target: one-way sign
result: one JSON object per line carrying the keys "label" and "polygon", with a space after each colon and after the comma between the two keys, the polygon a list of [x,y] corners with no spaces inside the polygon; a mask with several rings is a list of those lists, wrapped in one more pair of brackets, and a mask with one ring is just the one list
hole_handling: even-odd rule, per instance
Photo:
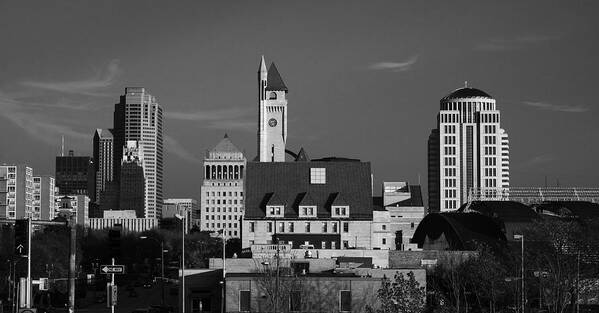
{"label": "one-way sign", "polygon": [[123,265],[102,265],[100,268],[103,273],[106,274],[124,274],[125,272],[125,266]]}

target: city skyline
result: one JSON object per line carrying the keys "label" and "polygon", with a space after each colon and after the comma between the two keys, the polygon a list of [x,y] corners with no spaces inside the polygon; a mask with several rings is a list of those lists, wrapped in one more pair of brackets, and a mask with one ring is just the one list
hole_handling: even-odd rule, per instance
{"label": "city skyline", "polygon": [[[341,5],[336,2],[325,3],[316,10],[308,4],[270,5],[268,10],[260,10],[248,4],[236,4],[229,11],[217,4],[162,8],[159,3],[137,9],[158,21],[180,16],[173,25],[147,23],[138,17],[123,15],[135,4],[69,4],[70,9],[81,14],[66,21],[56,19],[55,10],[65,9],[66,4],[51,8],[42,3],[32,13],[24,7],[3,5],[0,17],[12,25],[15,17],[31,15],[32,19],[17,32],[13,29],[0,30],[0,34],[9,39],[0,57],[11,61],[0,76],[0,142],[11,144],[15,133],[23,133],[21,145],[0,151],[0,158],[7,163],[26,163],[40,174],[53,174],[54,157],[59,154],[61,134],[65,136],[67,150],[75,150],[77,155],[91,155],[93,131],[111,124],[114,101],[126,86],[144,86],[158,98],[165,111],[165,197],[199,196],[202,156],[227,132],[251,161],[256,155],[256,65],[261,55],[276,63],[290,90],[288,148],[295,151],[303,146],[312,158],[335,155],[371,161],[376,185],[394,179],[406,180],[426,186],[426,142],[442,97],[469,81],[469,86],[483,90],[495,98],[502,111],[502,125],[510,134],[510,186],[544,185],[546,175],[550,185],[595,186],[599,174],[590,170],[599,148],[586,143],[599,140],[596,109],[592,108],[593,76],[599,65],[593,59],[599,43],[593,34],[598,25],[591,13],[597,4],[581,1],[573,5],[551,6],[537,2],[522,4],[472,4],[472,12],[464,12],[447,4],[360,4]],[[283,17],[295,19],[308,15],[313,22],[300,29],[297,22],[286,24]],[[98,18],[112,17],[118,26],[93,22]],[[111,41],[116,46],[132,43],[122,50],[109,47]],[[277,27],[261,26],[263,20],[272,21]],[[474,27],[481,22],[490,24],[484,30]],[[308,54],[300,47],[313,47]],[[510,26],[498,21],[511,20]],[[84,38],[84,46],[75,39]],[[476,16],[465,23],[466,16]]]}

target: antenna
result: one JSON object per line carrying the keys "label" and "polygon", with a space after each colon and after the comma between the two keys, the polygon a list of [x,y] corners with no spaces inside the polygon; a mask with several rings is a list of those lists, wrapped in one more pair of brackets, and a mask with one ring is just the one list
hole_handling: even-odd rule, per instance
{"label": "antenna", "polygon": [[421,185],[421,175],[422,174],[418,173],[418,185]]}
{"label": "antenna", "polygon": [[468,81],[465,81],[464,84],[465,88],[468,88]]}
{"label": "antenna", "polygon": [[64,155],[64,135],[62,135],[61,138],[61,157],[65,156]]}

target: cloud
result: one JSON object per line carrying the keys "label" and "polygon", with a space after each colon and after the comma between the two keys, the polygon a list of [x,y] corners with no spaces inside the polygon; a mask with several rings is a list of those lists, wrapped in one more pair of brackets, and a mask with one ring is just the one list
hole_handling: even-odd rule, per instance
{"label": "cloud", "polygon": [[118,59],[112,59],[104,69],[100,70],[92,77],[87,79],[63,82],[57,81],[44,82],[30,81],[25,81],[21,82],[21,85],[25,86],[62,93],[86,95],[89,96],[107,96],[109,95],[99,91],[112,85],[121,72]]}
{"label": "cloud", "polygon": [[166,151],[175,155],[184,160],[188,161],[192,163],[200,163],[203,161],[194,155],[184,147],[174,138],[166,135],[165,140]]}
{"label": "cloud", "polygon": [[256,122],[249,116],[255,112],[249,108],[224,108],[226,109],[209,110],[190,112],[177,112],[167,111],[164,116],[169,119],[184,121],[190,121],[201,122],[199,125],[204,128],[234,130],[251,130],[255,128]]}
{"label": "cloud", "polygon": [[536,35],[530,34],[528,35],[517,36],[512,38],[492,38],[478,44],[474,48],[475,50],[492,52],[509,51],[521,49],[527,46],[544,42],[557,40],[560,39],[560,36],[542,35]]}
{"label": "cloud", "polygon": [[555,161],[556,157],[550,154],[542,154],[544,155],[539,155],[532,158],[525,162],[526,165],[531,166],[537,166]]}
{"label": "cloud", "polygon": [[67,126],[65,122],[55,120],[44,111],[27,112],[26,109],[29,103],[23,102],[12,96],[4,93],[0,91],[0,115],[9,120],[31,136],[48,144],[56,144],[61,135],[73,138],[88,139],[92,136],[88,133],[81,132]]}
{"label": "cloud", "polygon": [[401,62],[391,62],[385,61],[371,64],[367,68],[371,70],[378,70],[396,72],[401,72],[409,70],[418,60],[418,56],[414,56],[409,59]]}
{"label": "cloud", "polygon": [[540,109],[545,110],[561,112],[572,113],[583,113],[589,111],[589,109],[587,106],[577,105],[579,106],[567,105],[555,104],[543,102],[527,101],[523,101],[523,104]]}

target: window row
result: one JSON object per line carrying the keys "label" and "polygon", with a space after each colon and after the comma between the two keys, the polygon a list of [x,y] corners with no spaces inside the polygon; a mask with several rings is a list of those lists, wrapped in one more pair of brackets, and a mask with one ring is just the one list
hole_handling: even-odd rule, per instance
{"label": "window row", "polygon": [[243,199],[238,199],[240,200],[235,199],[231,200],[231,199],[226,200],[224,199],[207,199],[206,202],[206,204],[243,204]]}
{"label": "window row", "polygon": [[243,175],[244,167],[243,165],[205,165],[205,179],[243,179]]}
{"label": "window row", "polygon": [[[214,213],[216,210],[216,213],[220,213],[221,212],[221,208],[219,207],[206,207],[205,210],[206,213]],[[223,213],[226,213],[228,209],[228,212],[232,213],[233,212],[238,212],[238,209],[238,208],[237,207],[233,208],[229,207],[229,208],[227,208],[223,207],[222,210]],[[241,211],[241,208],[239,208],[240,209],[239,211]]]}
{"label": "window row", "polygon": [[[275,231],[274,227],[277,226],[276,231],[280,233],[288,232],[289,233],[300,232],[307,233],[311,233],[313,229],[313,225],[319,223],[319,222],[275,222],[266,222],[266,232],[271,233]],[[338,233],[338,222],[320,222],[320,228],[320,233]],[[257,230],[257,222],[249,222],[248,231],[252,233],[254,232],[258,232],[261,230]],[[346,222],[341,223],[342,227],[342,231],[345,233],[349,232],[349,224],[350,223]],[[300,225],[303,224],[303,231],[296,230],[296,224]]]}

